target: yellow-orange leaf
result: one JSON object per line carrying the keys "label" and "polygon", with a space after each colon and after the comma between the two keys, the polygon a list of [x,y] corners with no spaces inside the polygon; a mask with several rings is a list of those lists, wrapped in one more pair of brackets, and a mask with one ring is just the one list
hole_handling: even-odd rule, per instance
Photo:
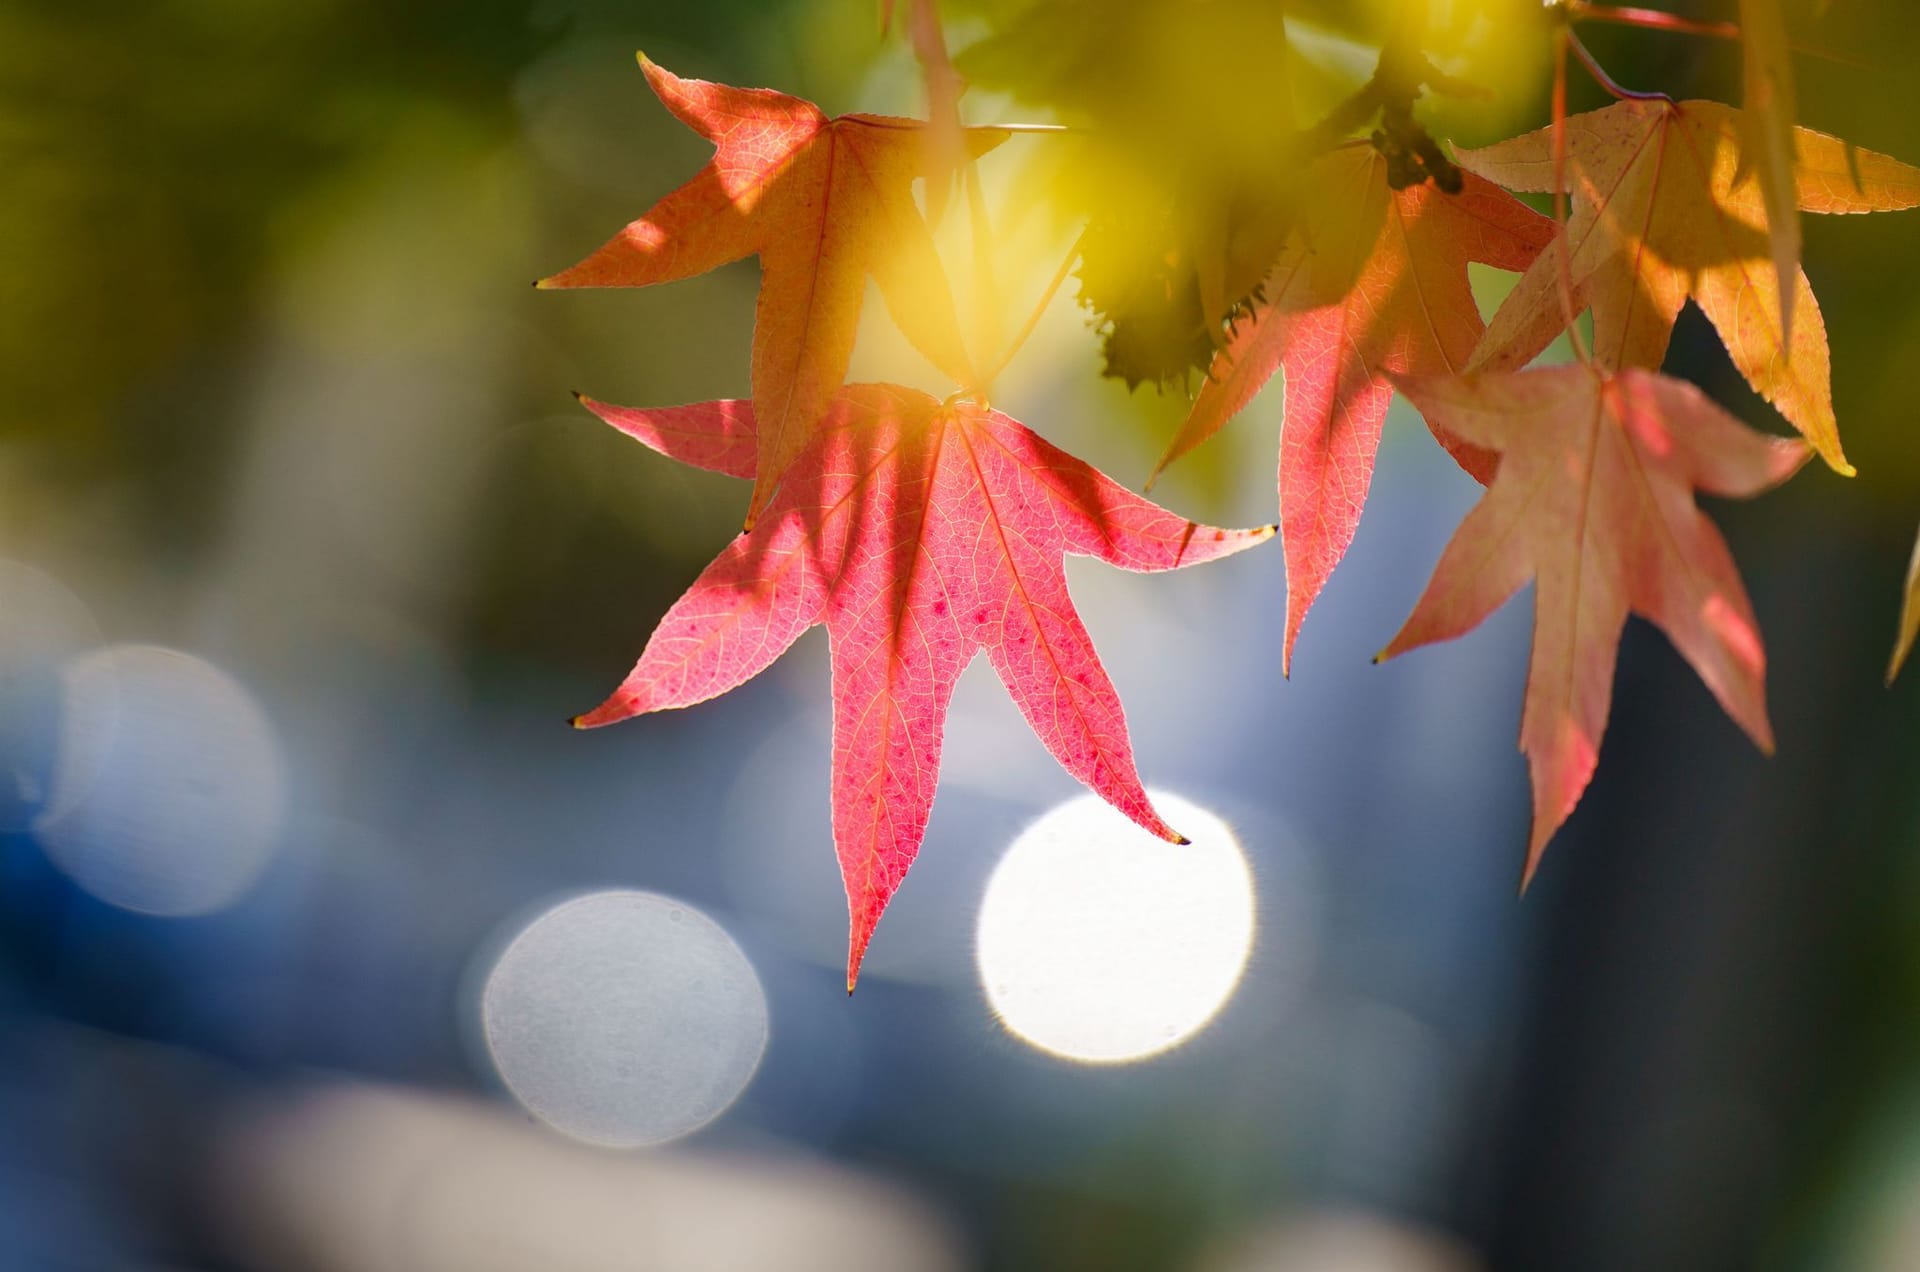
{"label": "yellow-orange leaf", "polygon": [[[1790,340],[1782,338],[1781,283],[1775,272],[1760,184],[1741,175],[1741,111],[1716,103],[1631,100],[1567,119],[1567,176],[1575,206],[1568,224],[1568,268],[1576,305],[1593,308],[1595,357],[1607,368],[1660,366],[1679,310],[1691,296],[1714,324],[1735,364],[1756,391],[1777,407],[1835,470],[1851,475],[1834,421],[1826,328],[1803,271],[1793,271],[1796,318]],[[1819,213],[1852,213],[1920,206],[1920,169],[1805,128],[1797,128],[1794,182],[1799,209]],[[1563,328],[1559,251],[1544,251],[1492,318],[1472,363],[1477,370],[1516,369],[1532,359]],[[1459,155],[1460,164],[1512,190],[1551,191],[1554,172],[1551,128]]]}

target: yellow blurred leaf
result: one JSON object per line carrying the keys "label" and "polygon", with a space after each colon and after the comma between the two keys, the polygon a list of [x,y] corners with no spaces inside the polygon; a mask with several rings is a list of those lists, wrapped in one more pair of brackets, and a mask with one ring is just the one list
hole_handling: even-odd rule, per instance
{"label": "yellow blurred leaf", "polygon": [[1920,539],[1917,540],[1907,573],[1902,610],[1896,642],[1886,674],[1887,683],[1891,684],[1897,676],[1920,634]]}
{"label": "yellow blurred leaf", "polygon": [[1797,113],[1789,42],[1780,0],[1740,0],[1745,88],[1742,121],[1742,167],[1751,167],[1760,184],[1779,291],[1782,340],[1790,342],[1795,290],[1793,283],[1799,267],[1802,242],[1795,187],[1795,127]]}

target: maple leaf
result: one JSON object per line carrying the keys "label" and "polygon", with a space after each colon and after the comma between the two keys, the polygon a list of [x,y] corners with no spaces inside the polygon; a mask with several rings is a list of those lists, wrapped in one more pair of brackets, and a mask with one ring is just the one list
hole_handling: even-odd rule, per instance
{"label": "maple leaf", "polygon": [[[1285,367],[1285,402],[1277,469],[1281,528],[1289,599],[1280,665],[1285,675],[1303,619],[1352,541],[1367,496],[1383,423],[1393,394],[1389,374],[1444,374],[1464,368],[1484,328],[1469,285],[1470,260],[1516,271],[1526,269],[1552,237],[1554,223],[1484,179],[1467,174],[1461,192],[1450,196],[1424,182],[1395,192],[1388,183],[1388,162],[1369,147],[1334,150],[1314,165],[1308,234],[1296,237],[1263,284],[1270,302],[1236,325],[1231,341],[1214,359],[1206,382],[1154,474],[1213,434],[1246,405],[1278,368]],[[1435,432],[1468,470],[1484,481],[1492,473],[1492,459]]]}
{"label": "maple leaf", "polygon": [[1795,175],[1796,162],[1795,127],[1797,114],[1790,46],[1780,0],[1740,0],[1744,83],[1743,156],[1748,157],[1759,181],[1781,306],[1782,340],[1791,341],[1795,277],[1799,269],[1802,243]]}
{"label": "maple leaf", "polygon": [[[931,809],[947,705],[961,670],[982,648],[1035,733],[1067,770],[1140,825],[1171,841],[1181,838],[1152,808],[1135,769],[1119,699],[1069,598],[1061,561],[1070,552],[1136,571],[1168,570],[1235,553],[1270,536],[1273,528],[1237,531],[1200,526],[1135,495],[997,411],[965,402],[945,404],[914,390],[883,384],[844,387],[754,528],[737,536],[663,618],[631,673],[607,701],[575,722],[585,728],[710,699],[750,680],[815,623],[828,627],[834,708],[832,763],[833,833],[850,909],[849,989],[875,925],[918,851]],[[744,478],[755,472],[757,409],[737,400],[652,410],[585,404],[605,420],[664,455]]]}
{"label": "maple leaf", "polygon": [[[708,166],[580,263],[540,282],[541,287],[641,286],[687,278],[756,253],[763,267],[752,348],[752,391],[758,419],[758,457],[746,524],[751,525],[843,382],[850,359],[867,276],[871,275],[901,332],[942,372],[964,386],[974,374],[959,330],[950,286],[910,187],[929,164],[927,129],[920,121],[858,113],[829,119],[813,103],[767,89],[744,89],[674,76],[641,55],[640,64],[655,94],[673,114],[716,146]],[[976,156],[1005,140],[1001,130],[967,129],[967,147]]]}
{"label": "maple leaf", "polygon": [[1574,366],[1437,379],[1395,380],[1432,424],[1502,456],[1493,483],[1450,540],[1421,599],[1380,658],[1462,634],[1477,625],[1531,578],[1536,584],[1532,648],[1520,734],[1532,777],[1535,811],[1522,885],[1532,877],[1547,841],[1575,807],[1594,770],[1609,711],[1618,640],[1630,611],[1658,624],[1732,717],[1766,753],[1773,744],[1764,698],[1764,651],[1753,613],[1726,543],[1691,498],[1695,489],[1721,496],[1751,496],[1783,482],[1805,462],[1809,450],[1800,440],[1768,437],[1750,430],[1687,383],[1634,367],[1611,374]]}
{"label": "maple leaf", "polygon": [[[1807,439],[1834,470],[1852,474],[1840,444],[1831,398],[1829,354],[1825,326],[1803,271],[1793,271],[1796,319],[1790,339],[1784,339],[1780,284],[1773,268],[1761,183],[1741,178],[1741,111],[1717,103],[1628,100],[1565,120],[1568,178],[1574,201],[1565,256],[1576,308],[1592,305],[1594,357],[1605,367],[1659,367],[1680,309],[1690,295],[1716,327],[1735,366]],[[1796,128],[1795,190],[1801,211],[1848,214],[1920,205],[1920,170],[1806,128]],[[1530,361],[1565,326],[1558,250],[1541,254],[1492,318],[1472,363],[1475,369],[1511,370]],[[1511,189],[1547,192],[1554,186],[1551,127],[1485,148],[1458,152],[1461,165]]]}

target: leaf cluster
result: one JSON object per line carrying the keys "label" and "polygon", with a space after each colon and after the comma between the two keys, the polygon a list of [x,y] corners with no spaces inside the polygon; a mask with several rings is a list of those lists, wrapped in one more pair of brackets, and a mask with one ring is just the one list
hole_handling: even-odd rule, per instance
{"label": "leaf cluster", "polygon": [[[900,22],[926,75],[930,120],[824,113],[794,96],[683,79],[640,59],[661,103],[716,148],[708,167],[545,287],[668,283],[752,254],[762,263],[749,399],[656,409],[586,405],[655,452],[752,481],[743,531],[664,618],[628,679],[582,726],[695,704],[756,676],[811,625],[828,628],[834,697],[833,834],[850,906],[849,989],[879,918],[917,853],[931,809],[946,708],[961,668],[984,651],[1036,734],[1066,769],[1154,834],[1179,839],[1145,796],[1116,694],[1066,593],[1061,557],[1076,553],[1142,572],[1199,564],[1279,536],[1289,587],[1277,669],[1288,672],[1299,627],[1355,536],[1390,400],[1403,394],[1461,467],[1486,486],[1383,658],[1465,634],[1530,581],[1536,614],[1520,737],[1535,791],[1526,878],[1590,781],[1608,718],[1618,641],[1629,613],[1658,624],[1754,743],[1770,751],[1763,642],[1730,551],[1694,496],[1752,497],[1790,478],[1811,454],[1850,475],[1833,409],[1827,326],[1800,264],[1799,216],[1904,209],[1920,204],[1920,170],[1798,125],[1786,23],[1776,0],[1741,0],[1738,26],[1565,0],[1510,29],[1547,52],[1555,71],[1554,111],[1543,127],[1479,149],[1448,146],[1427,106],[1435,94],[1470,103],[1485,88],[1421,0],[1356,8],[1234,0],[1036,0],[951,57],[933,0],[910,0]],[[931,227],[963,190],[981,277],[993,275],[991,217],[974,162],[1012,140],[1053,168],[1055,200],[1085,227],[1041,303],[1075,270],[1112,378],[1199,390],[1155,473],[1225,428],[1276,372],[1285,378],[1273,527],[1229,531],[1196,524],[1132,493],[991,406],[992,383],[1034,325],[1005,341],[965,332]],[[1616,85],[1577,34],[1591,20],[1742,41],[1745,103],[1681,101]],[[1690,300],[1711,320],[1736,368],[1799,437],[1763,435],[1660,369],[1679,310]],[[899,386],[845,383],[868,280],[904,336],[955,389],[945,400]],[[1372,73],[1303,120],[1294,84],[1315,78],[1302,49],[1332,32],[1376,48]],[[1006,88],[1054,115],[1052,128],[966,127],[961,94],[969,81]],[[1617,100],[1583,115],[1564,110],[1569,68],[1581,68]],[[1469,285],[1471,264],[1515,273],[1514,288],[1488,317]],[[1912,581],[1895,670],[1920,626],[1920,582]],[[1572,365],[1532,365],[1563,335],[1576,351]],[[1538,213],[1515,192],[1551,195],[1555,215]]]}

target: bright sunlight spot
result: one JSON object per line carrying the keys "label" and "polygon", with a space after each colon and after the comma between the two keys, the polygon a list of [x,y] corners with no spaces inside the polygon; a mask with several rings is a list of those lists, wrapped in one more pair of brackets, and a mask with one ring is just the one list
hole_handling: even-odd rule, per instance
{"label": "bright sunlight spot", "polygon": [[1177,796],[1155,793],[1152,800],[1165,818],[1194,842],[1182,846],[1158,840],[1092,794],[1076,798],[1043,815],[1014,841],[988,883],[978,927],[978,967],[988,999],[1010,1032],[1043,1051],[1089,1063],[1118,1063],[1144,1059],[1182,1043],[1203,1028],[1230,997],[1250,957],[1254,920],[1252,880],[1245,857],[1231,829],[1219,817]]}

